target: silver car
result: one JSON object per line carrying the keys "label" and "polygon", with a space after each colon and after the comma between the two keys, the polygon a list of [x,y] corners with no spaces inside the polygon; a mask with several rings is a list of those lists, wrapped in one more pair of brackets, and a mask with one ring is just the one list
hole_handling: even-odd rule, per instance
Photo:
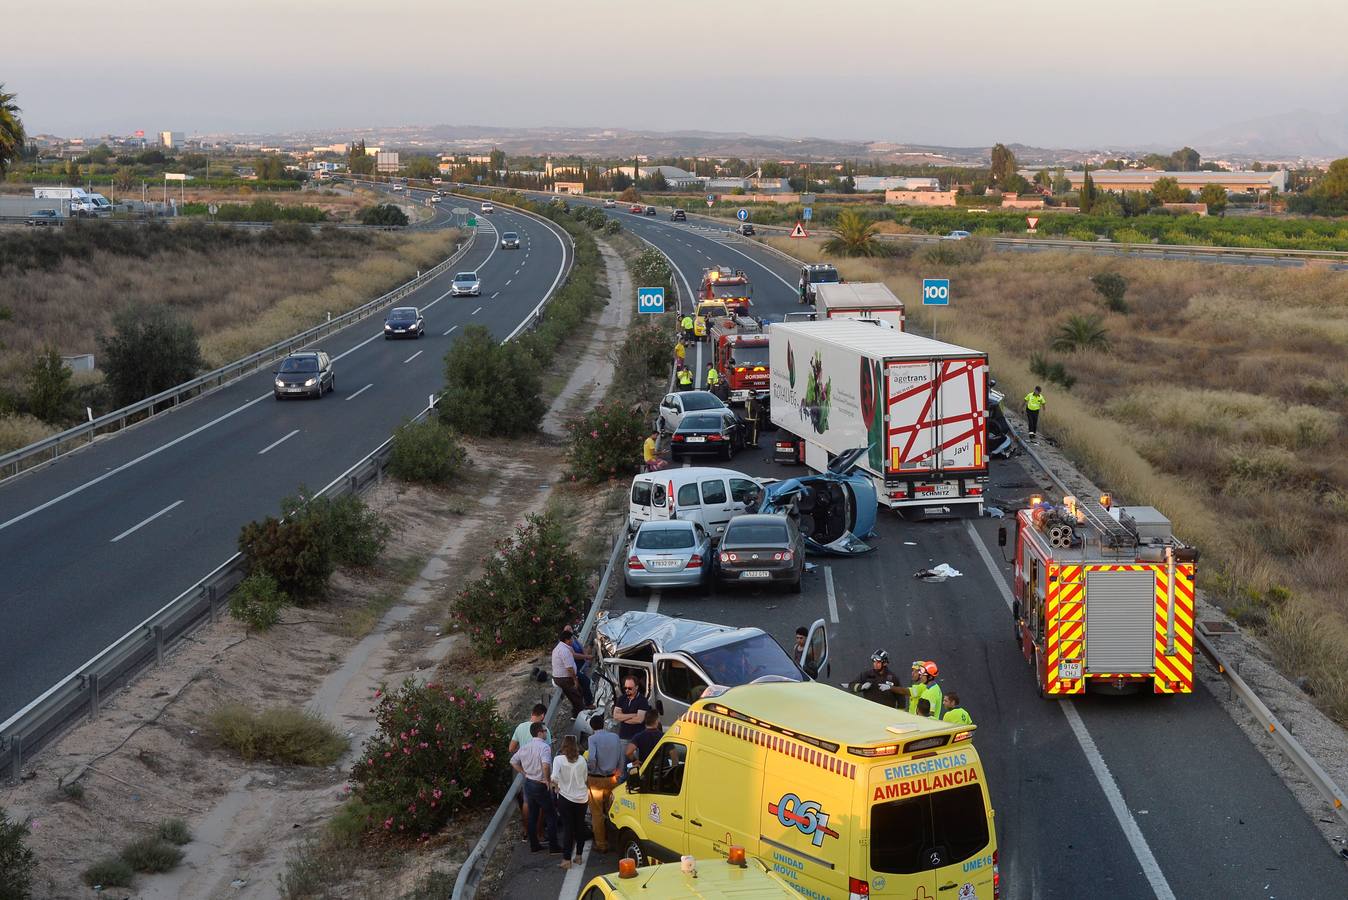
{"label": "silver car", "polygon": [[712,561],[710,537],[699,523],[681,520],[644,522],[638,529],[629,546],[624,585],[626,597],[640,596],[642,589],[695,588],[702,592],[708,590]]}
{"label": "silver car", "polygon": [[460,272],[455,275],[451,285],[451,296],[481,296],[481,283],[477,272]]}

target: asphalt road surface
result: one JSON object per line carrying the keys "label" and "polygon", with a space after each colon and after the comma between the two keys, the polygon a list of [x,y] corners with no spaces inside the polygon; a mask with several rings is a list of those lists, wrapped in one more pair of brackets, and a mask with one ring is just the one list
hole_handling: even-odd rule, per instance
{"label": "asphalt road surface", "polygon": [[[443,387],[443,356],[466,325],[482,324],[503,340],[522,324],[560,277],[571,250],[559,227],[505,209],[481,218],[477,239],[457,267],[481,272],[484,294],[479,298],[450,298],[452,272],[439,276],[402,303],[422,307],[427,334],[419,340],[383,341],[381,314],[322,339],[319,346],[333,357],[337,389],[320,400],[274,401],[268,369],[65,457],[58,463],[0,484],[0,693],[1,722],[232,556],[241,525],[277,511],[279,500],[302,485],[320,489],[382,443],[400,423],[426,407],[429,395]],[[499,250],[497,232],[519,232],[519,250]],[[436,222],[448,223],[449,212],[436,212]]]}
{"label": "asphalt road surface", "polygon": [[[1032,672],[1015,644],[1009,605],[1011,569],[997,544],[998,520],[988,519],[911,524],[882,512],[874,553],[852,559],[810,557],[817,566],[800,596],[765,591],[725,592],[708,599],[678,592],[629,601],[616,590],[612,610],[643,609],[734,625],[759,625],[789,648],[796,627],[822,617],[830,621],[830,681],[844,682],[868,666],[872,650],[886,648],[898,668],[915,658],[937,659],[945,687],[957,689],[979,728],[976,738],[995,808],[1004,898],[1342,898],[1348,896],[1348,872],[1274,771],[1201,683],[1193,696],[1091,696],[1071,701],[1040,700]],[[721,263],[746,269],[754,282],[754,312],[777,315],[795,308],[795,273],[786,261],[712,228],[629,214],[621,208],[610,212],[630,229],[662,247],[692,285],[703,267]],[[570,900],[588,877],[616,870],[616,854],[590,854],[585,868],[564,879],[557,856],[530,854],[514,821],[504,838],[514,844],[502,897],[521,900],[555,896]],[[988,504],[1010,510],[1050,485],[1027,462],[994,462]],[[796,471],[770,463],[771,433],[729,465],[751,474],[780,477]],[[938,585],[913,579],[915,571],[945,562],[964,574]]]}

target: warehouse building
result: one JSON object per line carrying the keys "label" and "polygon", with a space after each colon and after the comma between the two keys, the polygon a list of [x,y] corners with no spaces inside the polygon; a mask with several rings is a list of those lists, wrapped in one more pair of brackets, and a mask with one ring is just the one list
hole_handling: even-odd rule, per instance
{"label": "warehouse building", "polygon": [[[1230,193],[1265,193],[1272,189],[1282,192],[1286,190],[1286,172],[1281,170],[1260,172],[1246,171],[1241,172],[1125,170],[1090,170],[1090,176],[1097,190],[1114,191],[1150,191],[1158,179],[1168,177],[1178,182],[1179,187],[1197,193],[1206,185],[1215,183],[1222,186]],[[1072,190],[1080,190],[1084,182],[1085,172],[1069,171],[1063,174],[1070,180]]]}

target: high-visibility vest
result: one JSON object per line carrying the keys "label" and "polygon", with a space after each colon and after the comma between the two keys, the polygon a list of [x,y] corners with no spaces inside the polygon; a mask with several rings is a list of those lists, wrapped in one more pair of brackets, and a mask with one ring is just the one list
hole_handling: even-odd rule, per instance
{"label": "high-visibility vest", "polygon": [[693,382],[693,377],[691,371],[685,368],[678,371],[678,380],[681,386],[690,386]]}
{"label": "high-visibility vest", "polygon": [[941,721],[957,724],[968,725],[972,725],[972,720],[969,714],[961,707],[953,707],[942,714]]}
{"label": "high-visibility vest", "polygon": [[714,367],[709,367],[706,376],[706,381],[709,386],[718,384],[720,380],[719,374]]}
{"label": "high-visibility vest", "polygon": [[681,360],[685,359],[686,355],[686,347],[681,341],[675,345],[675,354],[678,359]]}
{"label": "high-visibility vest", "polygon": [[937,681],[934,680],[925,684],[921,695],[921,699],[925,699],[930,703],[931,717],[939,719],[942,709],[943,690]]}
{"label": "high-visibility vest", "polygon": [[1038,411],[1045,405],[1045,398],[1040,394],[1032,392],[1025,396],[1024,402],[1027,410],[1032,411]]}
{"label": "high-visibility vest", "polygon": [[686,315],[681,319],[681,325],[683,329],[687,330],[692,328],[694,323],[692,316]]}

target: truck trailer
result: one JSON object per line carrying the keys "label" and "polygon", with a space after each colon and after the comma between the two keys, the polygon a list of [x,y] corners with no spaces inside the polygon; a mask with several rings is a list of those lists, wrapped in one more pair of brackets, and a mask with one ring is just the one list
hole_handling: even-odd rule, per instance
{"label": "truck trailer", "polygon": [[988,470],[986,418],[988,366],[986,353],[859,321],[843,320],[773,324],[769,330],[771,423],[786,432],[775,441],[774,458],[783,463],[803,462],[814,471],[825,472],[833,458],[857,448],[867,448],[857,463],[875,483],[878,502],[913,518],[981,515]]}
{"label": "truck trailer", "polygon": [[846,283],[822,283],[814,286],[816,316],[818,320],[845,318],[868,320],[878,320],[889,324],[901,332],[905,329],[905,308],[903,302],[883,283],[850,282]]}

